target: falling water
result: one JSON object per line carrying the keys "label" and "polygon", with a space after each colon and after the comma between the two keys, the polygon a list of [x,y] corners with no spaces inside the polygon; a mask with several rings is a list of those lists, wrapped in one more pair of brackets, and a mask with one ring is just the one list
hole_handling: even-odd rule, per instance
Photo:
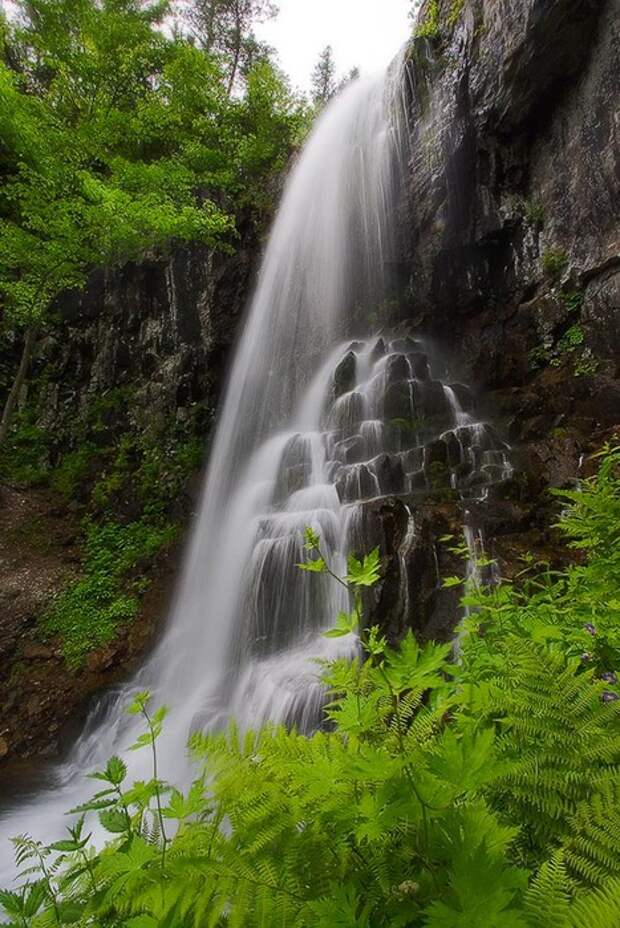
{"label": "falling water", "polygon": [[[175,606],[161,643],[133,683],[102,699],[68,761],[55,770],[50,788],[3,815],[2,837],[29,831],[45,839],[63,828],[62,813],[91,792],[84,774],[112,754],[124,751],[135,737],[134,725],[122,711],[133,691],[146,688],[172,709],[160,747],[162,774],[180,784],[189,776],[185,750],[188,733],[197,726],[221,724],[232,712],[248,725],[266,719],[293,719],[310,727],[315,719],[321,696],[312,658],[353,652],[355,640],[330,645],[321,636],[345,601],[336,583],[321,578],[313,585],[293,565],[302,558],[301,532],[307,524],[319,531],[338,568],[343,565],[345,520],[323,444],[323,406],[340,341],[365,327],[364,316],[390,293],[389,268],[394,264],[393,224],[399,172],[395,104],[401,77],[398,64],[386,77],[354,81],[321,116],[287,184],[233,366],[197,520]],[[138,752],[128,755],[130,776],[146,776],[148,759]],[[336,417],[356,414],[344,401]],[[297,462],[283,470],[283,459]],[[5,843],[1,852],[4,859],[10,850]]]}
{"label": "falling water", "polygon": [[[465,387],[436,380],[426,344],[401,333],[373,335],[371,318],[392,292],[396,248],[393,232],[400,191],[399,91],[402,76],[400,62],[382,79],[356,81],[322,115],[287,185],[233,367],[197,519],[175,605],[166,632],[152,657],[131,683],[101,700],[67,762],[55,770],[49,789],[23,801],[1,821],[3,836],[29,831],[47,840],[62,831],[63,812],[91,794],[85,774],[114,753],[124,753],[136,736],[135,722],[122,711],[135,689],[148,689],[171,710],[158,751],[162,775],[182,787],[191,775],[184,747],[191,730],[219,727],[233,716],[245,727],[270,719],[310,730],[319,721],[323,698],[315,660],[355,654],[357,638],[326,639],[322,634],[347,604],[347,592],[329,577],[306,575],[295,566],[304,558],[303,531],[308,525],[317,531],[336,571],[345,568],[347,552],[366,547],[364,524],[369,501],[387,495],[423,496],[437,481],[476,497],[508,469],[506,450],[491,428],[463,409],[472,401]],[[148,777],[148,757],[139,752],[126,754],[131,778]],[[414,540],[415,521],[412,513],[401,552],[404,560]],[[408,591],[403,592],[403,608],[409,609]]]}

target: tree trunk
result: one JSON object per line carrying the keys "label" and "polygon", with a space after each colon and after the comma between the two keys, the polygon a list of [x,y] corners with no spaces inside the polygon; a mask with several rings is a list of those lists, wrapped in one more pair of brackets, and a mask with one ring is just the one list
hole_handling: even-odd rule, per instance
{"label": "tree trunk", "polygon": [[35,330],[31,327],[26,330],[20,364],[5,404],[0,425],[0,447],[4,444],[8,435],[12,417],[18,403],[20,394],[27,377],[32,351],[35,340]]}
{"label": "tree trunk", "polygon": [[233,90],[238,68],[240,56],[240,41],[238,41],[235,47],[234,55],[230,75],[228,87],[228,96],[230,97]]}
{"label": "tree trunk", "polygon": [[242,39],[242,17],[238,2],[235,6],[235,41],[233,53],[233,59],[228,87],[228,96],[230,97],[233,90],[241,55]]}

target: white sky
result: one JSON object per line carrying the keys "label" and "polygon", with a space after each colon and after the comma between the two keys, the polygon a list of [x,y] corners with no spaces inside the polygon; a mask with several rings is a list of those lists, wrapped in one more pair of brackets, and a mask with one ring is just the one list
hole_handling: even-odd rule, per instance
{"label": "white sky", "polygon": [[370,73],[387,65],[410,35],[412,28],[408,13],[412,5],[411,0],[276,0],[280,12],[275,20],[258,26],[256,30],[259,37],[273,46],[279,54],[280,64],[291,80],[293,87],[303,90],[310,89],[310,77],[320,53],[329,43],[332,47],[339,76],[358,66],[363,73]]}

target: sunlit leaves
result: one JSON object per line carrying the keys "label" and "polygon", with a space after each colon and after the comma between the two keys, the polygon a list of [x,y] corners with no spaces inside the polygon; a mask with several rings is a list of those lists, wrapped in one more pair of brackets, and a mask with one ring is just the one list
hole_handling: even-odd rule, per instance
{"label": "sunlit leaves", "polygon": [[[409,633],[398,648],[389,647],[378,628],[357,630],[366,653],[323,665],[327,704],[323,729],[308,735],[274,725],[257,732],[241,732],[233,723],[227,731],[195,733],[191,742],[199,776],[186,794],[153,777],[124,789],[124,763],[115,757],[94,777],[108,785],[83,808],[99,812],[110,837],[108,846],[98,852],[88,850],[81,820],[69,830],[69,837],[50,846],[23,835],[15,841],[18,862],[31,884],[0,897],[11,924],[32,928],[71,923],[156,928],[301,926],[359,928],[616,928],[620,911],[619,863],[620,713],[617,701],[602,698],[617,690],[616,613],[606,605],[620,599],[614,552],[597,542],[587,561],[558,573],[529,571],[519,584],[469,592],[475,610],[461,625],[461,653],[455,662],[449,644],[420,643]],[[610,488],[619,486],[607,472],[600,490],[606,501],[592,500],[581,514],[580,537],[614,535]],[[155,758],[165,711],[152,709],[149,693],[137,694],[131,710],[148,728],[142,743]],[[359,613],[364,578],[378,572],[375,555],[367,571],[359,560],[346,581],[356,609],[338,616],[335,631],[349,634]],[[318,553],[320,538],[307,533],[308,550]],[[167,839],[160,822],[179,823]]]}
{"label": "sunlit leaves", "polygon": [[371,553],[360,560],[351,555],[348,560],[348,572],[345,578],[346,582],[355,587],[372,587],[377,583],[380,577],[380,557],[379,548],[375,548]]}
{"label": "sunlit leaves", "polygon": [[329,638],[336,638],[345,636],[353,633],[358,630],[359,620],[357,612],[347,613],[341,611],[338,614],[335,626],[324,633],[324,637]]}

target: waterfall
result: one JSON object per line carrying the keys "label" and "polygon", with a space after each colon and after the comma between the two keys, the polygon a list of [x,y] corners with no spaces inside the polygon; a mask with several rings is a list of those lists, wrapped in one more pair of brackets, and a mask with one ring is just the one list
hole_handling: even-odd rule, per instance
{"label": "waterfall", "polygon": [[[355,640],[330,644],[320,635],[346,603],[337,584],[320,578],[312,585],[294,565],[302,558],[301,532],[309,523],[319,531],[339,567],[344,566],[343,514],[323,442],[323,407],[341,340],[369,330],[366,318],[390,293],[391,270],[394,262],[393,215],[398,198],[398,147],[395,111],[402,80],[399,62],[386,75],[356,81],[346,88],[321,116],[288,180],[234,361],[210,461],[201,504],[172,613],[159,646],[132,682],[101,699],[68,760],[52,771],[50,787],[22,799],[18,808],[4,812],[0,825],[3,838],[28,831],[46,840],[63,832],[63,812],[89,796],[92,784],[84,776],[113,753],[123,753],[135,738],[135,723],[123,711],[134,690],[150,689],[157,704],[167,703],[171,710],[160,745],[161,774],[182,786],[190,776],[185,747],[189,733],[198,726],[221,724],[232,712],[245,724],[295,717],[301,725],[313,725],[322,698],[313,658],[353,652]],[[138,751],[127,754],[130,777],[148,776],[148,758]],[[342,400],[333,415],[339,420],[358,416],[355,401]],[[0,852],[5,872],[10,868],[10,846],[3,840]]]}
{"label": "waterfall", "polygon": [[[344,571],[347,553],[369,550],[364,527],[366,508],[377,497],[402,494],[414,501],[438,483],[475,498],[508,470],[506,448],[487,424],[475,420],[467,388],[435,378],[427,344],[401,332],[377,332],[376,311],[393,295],[393,268],[396,262],[395,219],[400,198],[400,93],[403,65],[399,60],[384,77],[353,82],[321,116],[286,186],[233,366],[196,521],[174,607],[160,644],[134,680],[99,701],[69,759],[53,771],[48,789],[26,798],[0,821],[3,837],[28,831],[45,840],[61,836],[64,811],[89,797],[92,785],[84,775],[116,752],[125,755],[131,779],[149,777],[149,754],[127,751],[141,724],[123,713],[133,691],[150,689],[155,702],[171,708],[159,747],[160,775],[183,788],[192,776],[184,745],[193,730],[223,726],[232,717],[245,727],[273,719],[309,731],[319,722],[323,699],[316,660],[356,654],[357,637],[326,639],[322,634],[348,606],[346,591],[329,577],[308,575],[295,566],[304,558],[303,531],[308,525],[318,532],[335,571]],[[401,552],[403,581],[407,583],[405,557],[416,536],[412,513]],[[3,842],[4,872],[10,872],[9,847]],[[403,590],[403,608],[409,609],[409,592]]]}

